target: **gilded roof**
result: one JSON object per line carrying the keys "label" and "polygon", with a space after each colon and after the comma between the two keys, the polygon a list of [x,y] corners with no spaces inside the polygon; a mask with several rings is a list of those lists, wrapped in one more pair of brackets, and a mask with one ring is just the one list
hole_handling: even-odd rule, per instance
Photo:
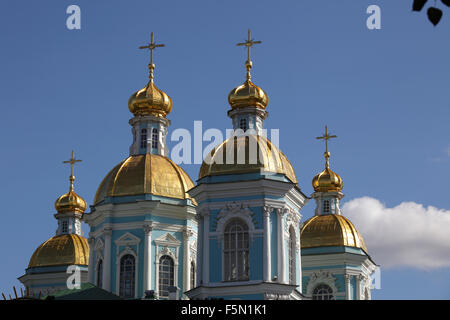
{"label": "gilded roof", "polygon": [[148,194],[181,199],[186,199],[190,198],[187,191],[195,186],[185,171],[166,157],[152,154],[130,156],[122,161],[109,172],[100,184],[95,197],[94,204],[95,206],[107,197]]}
{"label": "gilded roof", "polygon": [[300,240],[301,238],[301,247],[304,248],[322,247],[329,246],[347,246],[361,248],[367,253],[367,249],[363,239],[350,220],[341,215],[331,214],[326,215],[317,215],[307,220],[302,226]]}
{"label": "gilded roof", "polygon": [[[261,136],[253,135],[231,137],[214,149],[210,153],[201,166],[199,174],[199,179],[206,176],[217,175],[247,173],[264,171],[267,172],[283,174],[294,183],[298,182],[295,172],[291,164],[285,155],[274,145],[267,139]],[[255,161],[250,161],[249,154],[249,150],[255,150]],[[238,161],[238,154],[241,154],[243,161]]]}
{"label": "gilded roof", "polygon": [[89,245],[87,239],[81,236],[74,234],[65,234],[63,235],[58,235],[51,238],[43,243],[36,249],[31,258],[28,266],[29,268],[34,267],[55,266],[60,265],[88,265],[89,257]]}

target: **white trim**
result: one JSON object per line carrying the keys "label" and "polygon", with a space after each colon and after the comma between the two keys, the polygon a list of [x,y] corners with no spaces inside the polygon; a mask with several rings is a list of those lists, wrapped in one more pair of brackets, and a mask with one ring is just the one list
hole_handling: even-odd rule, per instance
{"label": "white trim", "polygon": [[336,296],[337,292],[338,294],[338,290],[336,286],[336,278],[329,272],[327,272],[320,270],[318,272],[314,272],[310,277],[307,286],[306,291],[308,296],[312,297],[314,289],[319,285],[322,284],[328,285],[332,290],[332,293],[335,300]]}
{"label": "white trim", "polygon": [[257,231],[261,232],[263,230],[258,230],[255,228],[255,224],[253,220],[254,213],[250,210],[249,206],[243,203],[233,202],[226,204],[222,209],[217,216],[217,226],[215,232],[210,233],[211,236],[216,236],[220,244],[223,245],[224,231],[225,227],[230,220],[234,218],[238,218],[244,221],[247,225],[249,234],[250,242],[253,242],[254,235]]}

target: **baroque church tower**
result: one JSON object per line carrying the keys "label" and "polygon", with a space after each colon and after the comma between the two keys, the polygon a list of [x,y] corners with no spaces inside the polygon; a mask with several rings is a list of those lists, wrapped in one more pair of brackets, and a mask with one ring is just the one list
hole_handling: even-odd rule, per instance
{"label": "baroque church tower", "polygon": [[375,271],[376,265],[368,254],[368,250],[362,237],[349,219],[342,215],[340,207],[340,200],[345,196],[342,192],[343,184],[341,177],[330,169],[329,161],[328,140],[337,136],[330,136],[325,126],[325,135],[316,139],[324,139],[326,144],[325,159],[325,169],[314,177],[312,183],[314,190],[312,197],[316,202],[315,215],[304,223],[301,230],[302,263],[303,281],[303,294],[316,300],[362,300],[371,298],[371,274]]}
{"label": "baroque church tower", "polygon": [[31,258],[27,269],[25,275],[19,277],[19,279],[31,295],[47,295],[62,290],[67,289],[67,281],[70,274],[69,266],[76,266],[80,272],[80,282],[87,282],[88,278],[89,247],[87,239],[82,236],[81,222],[86,208],[86,201],[74,191],[74,181],[73,168],[74,164],[82,160],[75,159],[73,150],[71,160],[63,162],[71,164],[70,184],[69,191],[58,198],[55,202],[55,208],[57,212],[54,216],[58,222],[56,235],[44,242],[36,249]]}
{"label": "baroque church tower", "polygon": [[139,48],[150,49],[149,80],[146,86],[133,94],[128,101],[128,107],[133,116],[129,122],[132,128],[132,142],[129,156],[113,168],[105,177],[98,188],[91,211],[85,215],[84,219],[90,226],[89,240],[90,246],[89,281],[94,284],[127,299],[134,298],[142,298],[147,290],[153,290],[160,299],[168,298],[170,287],[179,287],[178,299],[182,292],[191,289],[195,280],[197,227],[195,202],[186,192],[195,185],[185,171],[168,158],[168,149],[166,143],[167,129],[171,122],[166,118],[172,109],[172,100],[166,93],[156,87],[154,80],[153,50],[164,45],[155,44],[152,32],[150,44]]}
{"label": "baroque church tower", "polygon": [[268,95],[251,81],[251,69],[250,50],[253,45],[261,42],[252,40],[249,32],[246,42],[237,44],[248,48],[248,57],[245,64],[247,72],[246,81],[229,93],[228,101],[232,109],[228,111],[235,131],[233,135],[215,148],[205,160],[200,169],[197,185],[189,193],[198,203],[197,214],[198,222],[197,287],[187,292],[187,296],[192,299],[218,298],[231,299],[302,299],[301,288],[300,221],[301,217],[300,210],[307,202],[307,198],[300,190],[295,172],[286,156],[265,137],[263,123],[267,116]]}

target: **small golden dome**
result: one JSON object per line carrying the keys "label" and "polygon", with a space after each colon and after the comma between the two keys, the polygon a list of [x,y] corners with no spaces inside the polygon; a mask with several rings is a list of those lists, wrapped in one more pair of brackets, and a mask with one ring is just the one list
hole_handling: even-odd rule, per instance
{"label": "small golden dome", "polygon": [[334,172],[327,166],[323,171],[318,174],[313,178],[312,183],[315,192],[340,192],[343,187],[343,183],[342,179],[338,174]]}
{"label": "small golden dome", "polygon": [[58,213],[67,212],[72,212],[74,211],[82,213],[86,210],[87,206],[85,200],[77,194],[72,190],[69,191],[69,192],[59,197],[55,202],[55,207]]}
{"label": "small golden dome", "polygon": [[96,193],[94,205],[96,205],[103,201],[106,197],[125,196],[149,194],[166,197],[182,199],[190,199],[187,191],[195,186],[186,172],[168,158],[160,155],[148,154],[130,156],[113,168],[106,176],[101,183]]}
{"label": "small golden dome", "polygon": [[172,101],[170,97],[164,92],[156,87],[157,86],[151,80],[145,88],[137,91],[129,98],[128,105],[129,109],[135,116],[152,115],[158,117],[165,117],[171,112],[172,108]]}
{"label": "small golden dome", "polygon": [[49,266],[66,265],[88,265],[89,257],[89,245],[87,239],[81,236],[74,234],[66,234],[62,235],[58,235],[51,238],[43,243],[36,249],[31,258],[29,263],[28,268]]}
{"label": "small golden dome", "polygon": [[367,253],[368,252],[364,241],[362,237],[352,223],[352,222],[342,215],[329,214],[327,215],[317,215],[307,220],[302,226],[300,239],[302,249],[307,248],[331,246],[347,246],[361,248]]}
{"label": "small golden dome", "polygon": [[[291,164],[285,155],[274,145],[267,139],[261,136],[253,135],[247,135],[243,136],[239,136],[228,139],[214,149],[210,153],[201,166],[199,174],[199,179],[207,176],[214,175],[235,174],[266,171],[267,172],[283,174],[293,183],[297,183],[297,178],[294,170]],[[249,154],[250,146],[256,146],[255,150],[259,156],[258,156],[254,164],[249,162]],[[244,154],[245,151],[245,160],[242,164],[237,160],[240,153]],[[234,156],[234,160],[229,164],[231,156],[230,151]],[[234,147],[227,146],[234,143]]]}
{"label": "small golden dome", "polygon": [[269,101],[267,95],[263,89],[257,86],[250,81],[252,80],[246,80],[242,85],[235,88],[229,93],[228,98],[229,103],[233,109],[244,107],[252,106],[264,109],[267,107]]}

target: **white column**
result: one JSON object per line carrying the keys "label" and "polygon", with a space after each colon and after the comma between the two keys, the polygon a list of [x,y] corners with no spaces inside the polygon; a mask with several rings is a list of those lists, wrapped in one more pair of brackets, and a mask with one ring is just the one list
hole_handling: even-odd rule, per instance
{"label": "white column", "polygon": [[204,226],[203,235],[203,284],[206,285],[209,283],[209,211],[205,211],[204,213],[203,211],[203,228]]}
{"label": "white column", "polygon": [[150,223],[150,225],[147,224],[143,226],[144,231],[145,244],[144,251],[144,268],[143,272],[144,286],[144,296],[146,290],[151,290],[151,274],[152,276],[151,267],[151,257],[152,259],[151,250],[151,235],[152,227]]}
{"label": "white column", "polygon": [[190,267],[191,269],[190,257],[189,238],[191,237],[193,233],[190,229],[186,229],[183,234],[184,238],[183,248],[184,256],[184,284],[183,282],[184,290],[182,291],[187,291],[191,289],[190,286],[191,281],[190,276]]}
{"label": "white column", "polygon": [[93,241],[95,240],[91,235],[88,240],[89,246],[89,253],[88,272],[88,282],[94,284],[95,279],[94,274],[95,271],[94,266],[94,246],[95,242]]}
{"label": "white column", "polygon": [[196,218],[198,227],[197,244],[196,265],[196,286],[198,286],[202,285],[203,281],[202,280],[202,260],[201,260],[203,256],[202,251],[203,253],[203,231],[202,216],[198,213],[197,212]]}
{"label": "white column", "polygon": [[264,231],[263,264],[263,280],[267,282],[271,280],[271,245],[270,222],[270,215],[272,208],[267,206],[263,207]]}
{"label": "white column", "polygon": [[345,274],[345,280],[346,286],[345,284],[346,292],[346,300],[351,300],[350,293],[350,282],[351,276],[347,274]]}
{"label": "white column", "polygon": [[284,234],[283,217],[286,209],[282,209],[280,208],[276,210],[277,214],[278,244],[278,281],[281,283],[286,283],[285,276],[285,247]]}
{"label": "white column", "polygon": [[362,296],[361,283],[364,279],[364,276],[362,275],[358,275],[356,278],[356,300],[364,300]]}
{"label": "white column", "polygon": [[111,283],[111,263],[112,265],[111,257],[112,249],[111,244],[112,232],[112,228],[108,227],[110,228],[105,228],[103,231],[105,239],[104,251],[103,270],[103,280],[102,278],[103,289],[109,291],[111,290],[110,281]]}

